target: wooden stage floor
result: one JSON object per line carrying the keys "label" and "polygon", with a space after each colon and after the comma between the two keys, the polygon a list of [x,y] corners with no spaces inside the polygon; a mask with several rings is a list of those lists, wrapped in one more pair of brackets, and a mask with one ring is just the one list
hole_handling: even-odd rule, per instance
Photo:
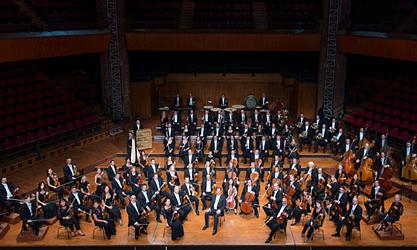
{"label": "wooden stage floor", "polygon": [[[279,233],[271,244],[264,244],[269,232],[268,228],[264,225],[265,215],[261,210],[259,219],[254,216],[242,216],[231,213],[225,216],[225,221],[219,229],[217,235],[211,236],[211,227],[205,231],[200,230],[204,223],[204,213],[200,210],[200,217],[191,212],[184,224],[185,236],[180,240],[171,242],[169,229],[165,238],[164,235],[165,222],[159,224],[156,230],[154,241],[151,240],[156,224],[153,213],[150,218],[151,223],[146,237],[142,236],[138,240],[134,240],[133,236],[128,237],[127,218],[126,212],[122,210],[123,226],[117,225],[117,235],[110,240],[103,240],[100,234],[93,240],[92,235],[94,225],[82,221],[81,226],[86,235],[82,237],[78,236],[68,241],[64,236],[57,240],[57,233],[58,223],[51,226],[43,241],[21,243],[15,242],[21,228],[21,223],[11,226],[10,230],[0,242],[0,247],[68,247],[117,246],[152,246],[156,248],[160,246],[168,246],[172,247],[179,246],[204,246],[208,247],[217,246],[276,246],[289,247],[294,248],[298,247],[302,248],[309,247],[318,248],[335,247],[339,248],[346,247],[365,247],[369,248],[376,247],[417,247],[417,229],[414,223],[417,219],[417,203],[404,197],[405,212],[401,219],[405,240],[397,241],[381,241],[368,225],[362,224],[361,241],[359,237],[358,232],[354,231],[351,241],[345,241],[343,237],[335,238],[330,235],[334,233],[335,225],[326,219],[324,226],[324,240],[317,234],[312,242],[304,243],[300,235],[303,225],[289,226],[286,235]],[[33,190],[39,181],[45,179],[45,171],[51,167],[61,176],[66,157],[71,157],[79,168],[96,165],[107,166],[107,160],[103,163],[99,161],[115,153],[125,153],[126,133],[73,150],[42,162],[28,169],[22,169],[8,177],[11,182],[22,187],[23,191]],[[335,168],[337,162],[330,157],[322,154],[308,155],[304,153],[301,159],[302,167],[306,166],[307,161],[313,160],[319,167],[328,168]],[[162,154],[162,144],[155,141],[153,154]],[[261,198],[264,192],[263,183],[260,194],[260,204],[263,205],[267,202]],[[124,162],[122,157],[115,158],[118,167]],[[222,180],[224,173],[219,170],[217,180]],[[93,183],[93,173],[88,173],[89,182]],[[157,161],[164,163],[163,157],[156,157]],[[239,180],[243,182],[244,175],[242,173]],[[386,200],[387,207],[392,200]],[[182,164],[177,164],[178,169],[182,168]],[[363,207],[364,196],[360,200]],[[182,181],[182,171],[179,174]],[[240,190],[244,189],[242,184]]]}

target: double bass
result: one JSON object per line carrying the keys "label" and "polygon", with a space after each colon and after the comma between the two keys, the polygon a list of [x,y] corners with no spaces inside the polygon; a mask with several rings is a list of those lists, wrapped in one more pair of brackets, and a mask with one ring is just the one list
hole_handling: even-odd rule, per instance
{"label": "double bass", "polygon": [[349,176],[353,176],[354,172],[354,155],[352,151],[353,150],[349,150],[349,151],[345,153],[342,161],[343,163],[343,171]]}
{"label": "double bass", "polygon": [[401,173],[401,177],[410,181],[417,180],[417,157],[413,157],[409,156],[411,157],[406,157],[409,159],[406,159],[406,164],[402,169]]}
{"label": "double bass", "polygon": [[358,171],[359,180],[367,182],[372,182],[373,178],[373,171],[372,169],[373,161],[370,157],[366,157],[368,158],[362,160],[362,163]]}

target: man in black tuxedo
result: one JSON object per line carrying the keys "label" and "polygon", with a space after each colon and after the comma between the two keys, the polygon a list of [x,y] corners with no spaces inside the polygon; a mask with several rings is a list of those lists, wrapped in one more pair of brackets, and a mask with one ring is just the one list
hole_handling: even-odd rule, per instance
{"label": "man in black tuxedo", "polygon": [[143,125],[141,123],[139,119],[137,119],[133,127],[133,129],[135,137],[136,139],[136,135],[137,131],[140,131],[138,130],[143,129]]}
{"label": "man in black tuxedo", "polygon": [[146,211],[144,208],[143,204],[140,203],[137,199],[135,195],[131,195],[133,196],[130,196],[130,201],[126,208],[128,216],[128,226],[134,226],[135,228],[135,239],[138,239],[140,231],[144,234],[147,234],[147,229],[149,222],[146,216]]}
{"label": "man in black tuxedo", "polygon": [[63,170],[64,172],[64,179],[65,183],[71,182],[72,181],[76,181],[78,176],[76,176],[76,168],[74,164],[72,164],[72,159],[70,158],[68,158],[65,165]]}
{"label": "man in black tuxedo", "polygon": [[326,147],[330,139],[330,133],[328,129],[327,130],[326,125],[324,122],[320,130],[319,128],[316,134],[317,138],[317,143],[315,151],[316,154],[319,146],[323,148],[323,153],[327,152],[326,151]]}
{"label": "man in black tuxedo", "polygon": [[305,135],[303,138],[302,135],[299,139],[300,149],[300,153],[303,149],[303,145],[307,144],[308,146],[309,144],[309,151],[311,151],[312,139],[314,132],[315,132],[311,127],[308,121],[307,120],[301,130],[300,135],[306,134]]}
{"label": "man in black tuxedo", "polygon": [[185,177],[184,179],[184,183],[181,187],[181,193],[182,193],[187,196],[190,201],[191,202],[195,204],[195,211],[198,216],[199,214],[199,200],[196,195],[197,195],[194,187],[190,182],[188,177]]}
{"label": "man in black tuxedo", "polygon": [[368,143],[366,143],[364,147],[359,150],[356,156],[355,163],[355,169],[359,169],[359,168],[363,161],[367,159],[368,158],[372,158],[372,152],[370,147]]}
{"label": "man in black tuxedo", "polygon": [[[281,205],[271,217],[270,216],[266,222],[266,224],[271,230],[269,236],[265,242],[266,243],[270,243],[272,240],[272,238],[278,230],[285,230],[287,223],[288,219],[291,215],[291,209],[289,205],[287,204],[287,200],[288,199],[284,198],[282,199],[282,203]],[[282,223],[279,220],[280,217],[283,218]]]}
{"label": "man in black tuxedo", "polygon": [[18,187],[14,187],[14,185],[8,182],[6,177],[1,178],[0,193],[0,200],[2,207],[6,209],[9,212],[13,211],[13,208],[16,212],[19,206],[19,205],[18,201],[14,201],[8,200],[14,198],[14,194],[20,189]]}
{"label": "man in black tuxedo", "polygon": [[163,223],[162,222],[160,219],[160,217],[161,207],[157,205],[152,202],[153,195],[151,191],[149,189],[148,191],[148,186],[145,184],[144,183],[141,187],[141,191],[139,193],[137,197],[140,202],[140,204],[142,204],[147,213],[149,213],[153,210],[157,211],[156,212],[156,219],[159,223]]}
{"label": "man in black tuxedo", "polygon": [[188,98],[187,101],[187,106],[193,110],[195,109],[196,101],[196,100],[192,95],[192,93],[190,93]]}
{"label": "man in black tuxedo", "polygon": [[186,155],[185,157],[184,155],[184,166],[193,165],[194,165],[195,161],[196,161],[196,157],[192,150],[190,149],[189,149]]}
{"label": "man in black tuxedo", "polygon": [[368,223],[370,221],[370,217],[374,214],[374,212],[380,210],[378,209],[382,209],[381,213],[382,212],[384,212],[384,204],[386,197],[386,193],[383,187],[381,187],[378,180],[376,180],[373,185],[369,199],[365,202],[364,203],[365,207],[367,211],[367,219]]}
{"label": "man in black tuxedo", "polygon": [[222,110],[223,109],[228,107],[228,99],[224,96],[226,95],[222,94],[219,100],[219,106]]}
{"label": "man in black tuxedo", "polygon": [[[254,185],[250,179],[249,179],[245,185],[241,194],[240,201],[239,199],[239,204],[242,204],[245,200],[246,193],[250,192],[253,193],[254,197],[252,204],[255,216],[258,218],[259,217],[259,213],[258,209],[259,205],[259,185]],[[242,210],[239,214],[243,214]]]}
{"label": "man in black tuxedo", "polygon": [[191,135],[195,135],[194,134],[196,130],[197,124],[198,119],[196,113],[195,115],[194,110],[190,110],[188,115],[187,120],[189,131]]}
{"label": "man in black tuxedo", "polygon": [[173,106],[173,108],[174,110],[179,108],[181,107],[183,102],[182,99],[178,93],[174,99]]}
{"label": "man in black tuxedo", "polygon": [[151,159],[150,164],[151,165],[146,166],[146,168],[145,170],[147,174],[148,182],[149,184],[153,177],[153,176],[157,174],[158,173],[159,165],[157,164],[156,163],[154,159]]}
{"label": "man in black tuxedo", "polygon": [[117,200],[118,198],[120,202],[122,207],[124,207],[125,206],[124,197],[128,195],[127,194],[128,191],[124,189],[124,184],[123,186],[124,181],[120,174],[118,172],[111,183],[113,190],[115,193]]}
{"label": "man in black tuxedo", "polygon": [[281,206],[282,199],[284,196],[283,197],[283,192],[281,188],[276,181],[270,188],[272,189],[271,195],[268,198],[267,196],[268,202],[267,204],[263,206],[263,209],[266,215],[268,216],[272,216],[277,210],[279,206]]}
{"label": "man in black tuxedo", "polygon": [[216,194],[212,196],[211,201],[212,201],[211,205],[209,209],[205,214],[205,223],[203,227],[203,231],[207,229],[209,224],[209,217],[212,216],[214,217],[213,235],[217,234],[217,229],[219,220],[219,216],[224,216],[224,212],[226,205],[226,199],[222,194],[221,188],[217,186],[216,190]]}
{"label": "man in black tuxedo", "polygon": [[173,139],[175,143],[175,130],[172,126],[172,123],[168,123],[167,126],[166,130],[165,131],[165,141],[169,140],[167,139],[169,138],[173,138]]}
{"label": "man in black tuxedo", "polygon": [[230,154],[232,150],[236,150],[234,151],[238,152],[238,148],[239,148],[237,139],[236,139],[234,135],[231,135],[227,140],[227,146],[228,154]]}
{"label": "man in black tuxedo", "polygon": [[333,152],[337,155],[341,152],[343,153],[345,148],[343,147],[346,139],[345,133],[344,135],[343,130],[342,128],[339,128],[337,132],[332,136],[335,136],[336,140],[335,143],[333,140],[332,143]]}
{"label": "man in black tuxedo", "polygon": [[266,137],[267,136],[262,136],[261,140],[258,142],[257,147],[261,155],[261,158],[264,160],[262,161],[266,161],[269,156],[269,148],[270,144]]}
{"label": "man in black tuxedo", "polygon": [[[329,209],[330,207],[330,211],[333,212],[334,216],[329,219],[334,220],[335,223],[338,224],[340,219],[340,216],[343,216],[346,212],[347,205],[349,198],[348,194],[345,192],[345,188],[344,186],[340,186],[339,188],[339,192],[336,194],[334,194],[334,200],[332,204],[329,204],[327,208]],[[341,213],[340,214],[337,208],[337,207],[338,206],[340,205],[341,211]]]}
{"label": "man in black tuxedo", "polygon": [[[205,126],[207,130],[208,129],[210,130],[212,126],[213,122],[213,118],[209,111],[210,110],[205,110],[203,116],[201,117],[202,121],[202,122]],[[200,135],[201,137],[201,134]]]}
{"label": "man in black tuxedo", "polygon": [[241,144],[242,154],[244,161],[245,165],[247,161],[247,158],[251,158],[250,157],[253,152],[254,148],[254,144],[252,139],[249,135],[247,136],[242,136],[241,139]]}
{"label": "man in black tuxedo", "polygon": [[77,191],[76,185],[71,187],[71,192],[69,195],[68,199],[69,203],[73,205],[74,210],[78,216],[79,213],[85,213],[85,218],[87,222],[90,222],[89,215],[91,208],[87,206],[84,204],[83,195],[81,192]]}
{"label": "man in black tuxedo", "polygon": [[352,203],[349,209],[343,216],[339,222],[338,222],[336,230],[336,233],[331,236],[338,237],[340,237],[340,232],[343,225],[346,225],[347,229],[346,236],[345,234],[346,240],[350,240],[351,232],[352,234],[352,229],[356,227],[360,230],[360,222],[362,218],[362,209],[360,205],[359,206],[357,197],[353,197]]}
{"label": "man in black tuxedo", "polygon": [[26,194],[24,200],[25,203],[21,205],[20,212],[20,217],[23,221],[22,228],[23,231],[27,231],[27,226],[28,224],[31,228],[34,235],[37,236],[39,235],[39,229],[42,223],[39,221],[35,221],[42,219],[36,216],[36,205],[35,203],[31,201],[31,198],[29,194]]}
{"label": "man in black tuxedo", "polygon": [[192,209],[190,203],[187,204],[189,205],[183,204],[183,198],[185,195],[184,193],[180,192],[180,187],[175,185],[174,190],[171,195],[171,199],[173,207],[177,210],[180,216],[180,221],[184,221]]}
{"label": "man in black tuxedo", "polygon": [[117,166],[115,165],[115,161],[113,160],[110,161],[110,165],[107,169],[107,175],[110,182],[112,182],[117,173]]}
{"label": "man in black tuxedo", "polygon": [[211,142],[210,147],[210,151],[212,151],[214,157],[219,159],[219,165],[222,166],[222,162],[221,158],[222,148],[223,144],[221,138],[216,136],[214,136]]}
{"label": "man in black tuxedo", "polygon": [[201,183],[201,198],[200,196],[203,205],[203,209],[204,211],[207,207],[207,201],[211,200],[212,198],[213,186],[215,183],[216,182],[211,179],[211,175],[209,174],[207,174],[203,179]]}
{"label": "man in black tuxedo", "polygon": [[269,103],[268,98],[267,98],[265,93],[263,93],[261,98],[259,100],[259,104],[262,108],[263,109],[268,109],[268,107]]}

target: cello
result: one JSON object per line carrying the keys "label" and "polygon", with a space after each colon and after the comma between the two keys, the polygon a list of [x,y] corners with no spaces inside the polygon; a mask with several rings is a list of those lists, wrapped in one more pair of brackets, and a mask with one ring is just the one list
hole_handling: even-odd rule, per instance
{"label": "cello", "polygon": [[[254,201],[256,193],[252,191],[248,192],[247,191],[244,197],[244,201],[242,201],[241,206],[241,212],[248,214],[252,213],[253,209],[252,202]],[[259,177],[259,173],[258,172],[254,172],[250,174],[250,177],[253,188],[254,187],[257,185],[256,183]]]}

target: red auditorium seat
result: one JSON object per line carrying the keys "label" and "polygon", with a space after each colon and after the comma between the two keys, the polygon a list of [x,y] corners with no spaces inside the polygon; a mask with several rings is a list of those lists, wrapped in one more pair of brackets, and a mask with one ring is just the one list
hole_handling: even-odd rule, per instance
{"label": "red auditorium seat", "polygon": [[401,124],[401,122],[399,118],[396,118],[392,120],[391,125],[395,127],[399,127]]}
{"label": "red auditorium seat", "polygon": [[367,104],[366,108],[367,106],[367,109],[371,110],[375,110],[375,104],[374,103],[371,103]]}
{"label": "red auditorium seat", "polygon": [[394,128],[390,130],[389,134],[394,137],[398,137],[399,133],[399,132],[398,128]]}
{"label": "red auditorium seat", "polygon": [[392,114],[392,108],[388,106],[386,106],[383,111],[385,114]]}
{"label": "red auditorium seat", "polygon": [[404,130],[400,132],[399,137],[404,140],[408,140],[410,137],[410,135],[408,131],[406,130]]}
{"label": "red auditorium seat", "polygon": [[68,121],[67,123],[66,121],[65,130],[69,131],[74,129],[74,125],[72,121]]}
{"label": "red auditorium seat", "polygon": [[35,129],[36,129],[36,124],[35,126],[34,122],[28,122],[26,125],[26,129],[27,131],[31,131]]}
{"label": "red auditorium seat", "polygon": [[32,132],[28,132],[26,136],[26,141],[28,142],[32,142],[36,140],[36,135]]}
{"label": "red auditorium seat", "polygon": [[24,132],[25,132],[25,128],[22,124],[18,124],[15,128],[15,132],[16,134],[20,134]]}
{"label": "red auditorium seat", "polygon": [[408,110],[403,110],[401,113],[401,118],[406,120],[410,119],[410,114]]}
{"label": "red auditorium seat", "polygon": [[387,115],[385,115],[382,120],[382,122],[384,122],[386,124],[390,124],[391,122],[391,117]]}
{"label": "red auditorium seat", "polygon": [[385,132],[389,131],[389,126],[388,125],[384,125],[380,128],[382,129],[377,132],[383,133],[387,133]]}
{"label": "red auditorium seat", "polygon": [[39,119],[36,121],[36,125],[38,128],[42,128],[46,126],[46,124],[44,120],[43,119]]}
{"label": "red auditorium seat", "polygon": [[47,132],[46,134],[45,130],[41,129],[39,129],[37,133],[37,138],[39,139],[43,139],[47,137]]}
{"label": "red auditorium seat", "polygon": [[411,116],[410,120],[415,121],[413,122],[417,122],[417,113],[413,113]]}
{"label": "red auditorium seat", "polygon": [[13,148],[15,145],[14,141],[10,140],[11,139],[6,139],[3,143],[3,149],[6,150]]}
{"label": "red auditorium seat", "polygon": [[16,146],[17,146],[21,145],[25,143],[25,139],[24,137],[19,135],[20,136],[16,136],[14,141]]}
{"label": "red auditorium seat", "polygon": [[48,127],[47,132],[48,136],[52,136],[56,134],[57,132],[57,130],[53,127]]}
{"label": "red auditorium seat", "polygon": [[397,116],[397,117],[401,116],[401,111],[398,109],[393,109],[392,114],[393,116]]}
{"label": "red auditorium seat", "polygon": [[410,124],[408,120],[405,120],[401,123],[400,127],[404,129],[409,129],[410,128]]}
{"label": "red auditorium seat", "polygon": [[15,132],[13,128],[11,127],[7,127],[4,131],[4,135],[7,137],[11,137],[15,135]]}
{"label": "red auditorium seat", "polygon": [[14,106],[7,106],[6,109],[6,113],[7,115],[11,115],[15,113],[15,110]]}
{"label": "red auditorium seat", "polygon": [[5,120],[5,126],[11,126],[15,124],[16,123],[15,118],[14,116],[7,116]]}
{"label": "red auditorium seat", "polygon": [[372,119],[373,115],[371,111],[368,111],[366,112],[364,117],[368,119]]}

